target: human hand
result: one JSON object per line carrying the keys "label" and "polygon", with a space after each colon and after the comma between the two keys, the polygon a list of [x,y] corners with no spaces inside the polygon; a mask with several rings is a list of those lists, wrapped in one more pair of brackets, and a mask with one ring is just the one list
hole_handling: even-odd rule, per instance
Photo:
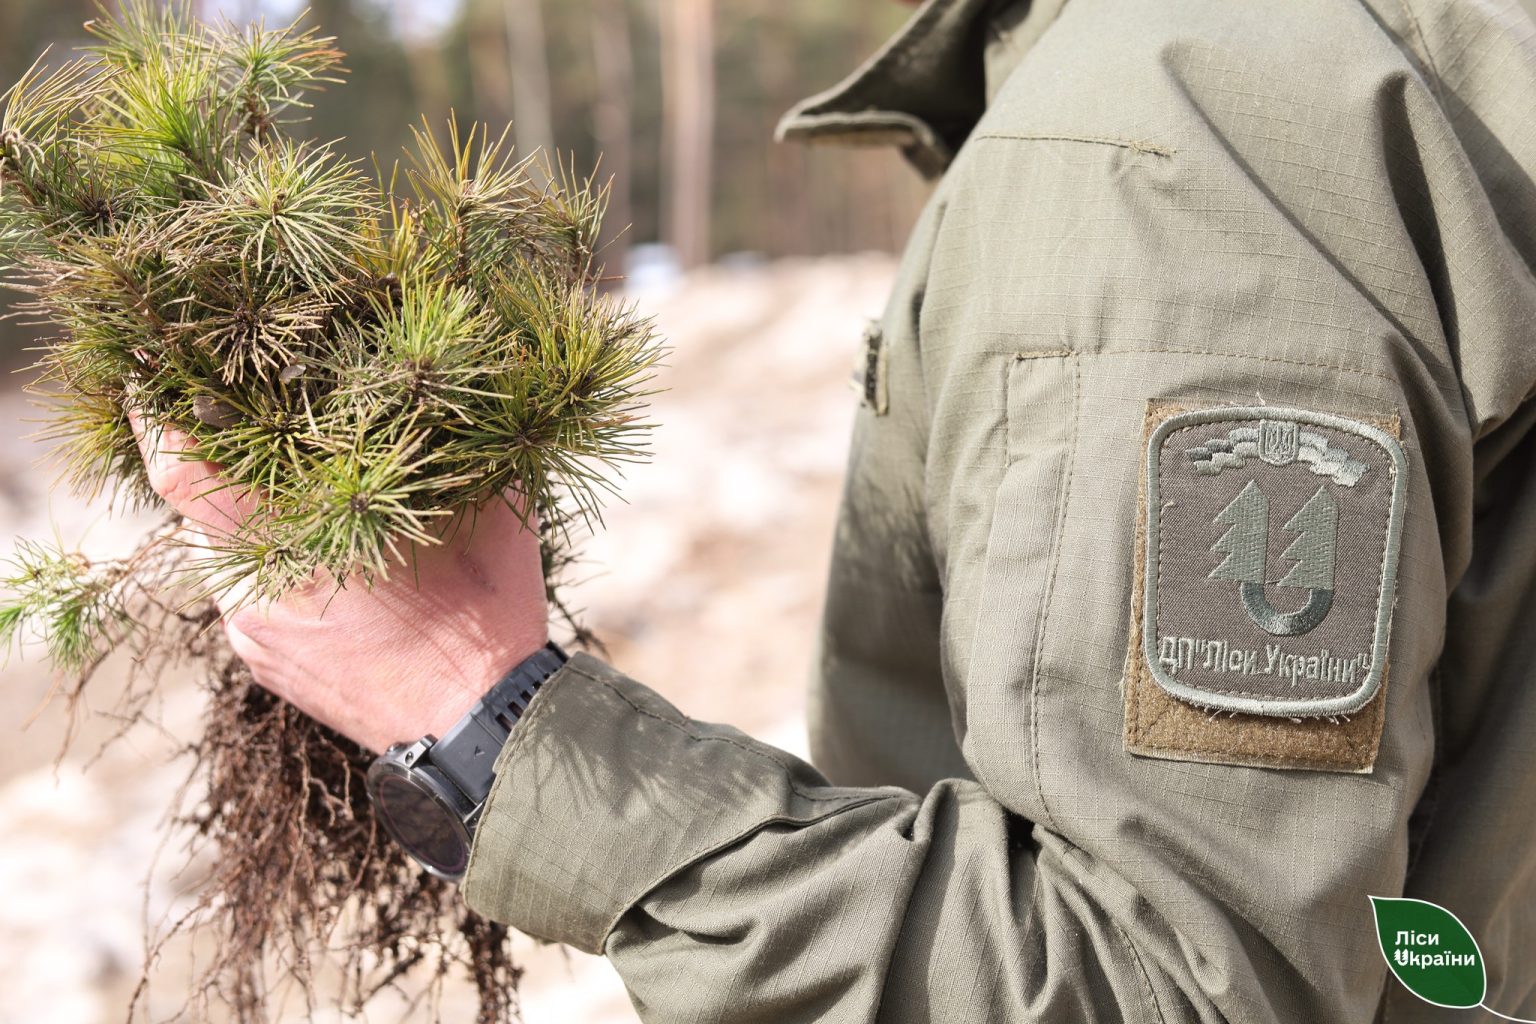
{"label": "human hand", "polygon": [[[339,591],[330,580],[316,579],[273,602],[242,602],[237,592],[219,595],[224,627],[234,652],[249,666],[257,682],[318,720],[375,751],[431,733],[441,737],[506,671],[546,643],[548,616],[537,532],[524,526],[504,501],[488,501],[442,545],[414,547],[409,562],[369,589],[356,582]],[[132,419],[153,489],[213,546],[252,513],[258,499],[223,482],[216,465],[182,458],[191,438],[176,429],[147,427],[135,414]]]}

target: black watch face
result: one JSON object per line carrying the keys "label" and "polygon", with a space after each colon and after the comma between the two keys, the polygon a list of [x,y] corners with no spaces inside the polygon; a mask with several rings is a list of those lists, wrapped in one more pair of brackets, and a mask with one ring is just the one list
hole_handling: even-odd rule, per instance
{"label": "black watch face", "polygon": [[375,796],[378,812],[389,829],[410,854],[436,873],[453,878],[461,877],[467,868],[469,849],[463,823],[427,790],[400,775],[386,774],[376,782]]}

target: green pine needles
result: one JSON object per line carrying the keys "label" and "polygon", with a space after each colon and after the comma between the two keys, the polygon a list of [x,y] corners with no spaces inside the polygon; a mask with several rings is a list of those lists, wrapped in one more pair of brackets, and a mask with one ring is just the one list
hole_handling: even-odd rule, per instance
{"label": "green pine needles", "polygon": [[63,689],[72,710],[107,653],[125,650],[129,679],[117,705],[123,728],[144,715],[162,670],[181,661],[199,665],[208,700],[204,735],[187,743],[193,770],[174,813],[214,865],[194,910],[151,943],[149,961],[180,930],[213,936],[184,1015],[201,1020],[222,1003],[241,1021],[263,1021],[273,972],[301,985],[313,1008],[318,965],[339,964],[341,1004],[355,1010],[408,971],[469,976],[488,1024],[512,1018],[516,977],[504,928],[471,915],[447,885],[420,872],[377,828],[363,792],[369,753],[262,690],[223,642],[212,597],[237,586],[254,598],[275,597],[314,578],[367,587],[408,562],[410,546],[439,544],[460,513],[496,499],[539,521],[553,607],[566,612],[552,585],[569,559],[568,525],[595,515],[617,465],[644,455],[643,405],[660,351],[650,323],[600,293],[594,244],[607,192],[565,170],[536,167],[481,128],[418,129],[403,165],[365,169],[328,146],[289,136],[311,90],[340,81],[340,52],[312,30],[199,24],[184,0],[118,0],[119,13],[88,24],[97,42],[74,61],[41,61],[4,96],[0,122],[0,273],[23,294],[20,313],[47,329],[36,388],[51,409],[50,435],[76,489],[153,500],[129,415],[176,426],[194,438],[188,457],[218,462],[229,484],[256,495],[257,512],[232,534],[193,546],[175,515],[124,558],[93,562],[59,544],[23,543],[0,573],[0,646],[38,638],[73,684]]}
{"label": "green pine needles", "polygon": [[[367,584],[387,573],[408,543],[435,544],[445,519],[491,496],[527,495],[521,506],[554,516],[595,513],[613,463],[642,456],[647,426],[638,416],[658,350],[650,323],[597,292],[594,247],[606,191],[558,172],[551,186],[483,129],[418,130],[403,170],[369,174],[328,145],[294,141],[283,130],[304,108],[306,91],[339,80],[341,54],[312,30],[202,25],[179,3],[127,0],[121,13],[88,24],[98,42],[80,58],[45,71],[41,62],[7,94],[0,124],[0,257],[32,318],[58,330],[43,352],[41,386],[57,398],[53,430],[74,484],[89,491],[111,482],[144,499],[148,490],[127,410],[186,429],[197,441],[192,456],[220,463],[230,483],[260,493],[261,513],[189,569],[268,598],[316,574]],[[79,574],[32,551],[9,582],[27,607],[57,607],[29,589],[54,590]],[[12,605],[0,615],[0,632],[29,620],[60,662],[74,665],[93,648],[46,616],[19,616]]]}

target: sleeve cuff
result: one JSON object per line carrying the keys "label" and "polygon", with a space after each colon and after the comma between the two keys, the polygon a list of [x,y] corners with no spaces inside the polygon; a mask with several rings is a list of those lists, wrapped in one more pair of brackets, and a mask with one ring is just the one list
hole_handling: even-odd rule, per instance
{"label": "sleeve cuff", "polygon": [[772,823],[804,825],[888,794],[880,791],[832,788],[806,763],[729,727],[693,722],[654,692],[593,657],[578,653],[544,685],[498,758],[494,783],[478,826],[462,893],[471,910],[542,939],[565,943],[589,953],[600,953],[610,932],[630,907],[676,872]]}

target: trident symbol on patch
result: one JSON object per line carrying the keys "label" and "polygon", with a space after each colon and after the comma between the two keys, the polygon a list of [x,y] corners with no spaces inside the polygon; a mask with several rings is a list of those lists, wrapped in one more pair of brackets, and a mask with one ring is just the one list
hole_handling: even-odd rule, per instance
{"label": "trident symbol on patch", "polygon": [[[1282,527],[1297,536],[1280,557],[1296,562],[1275,586],[1308,590],[1307,603],[1292,612],[1277,611],[1265,593],[1270,499],[1252,479],[1212,522],[1229,528],[1210,550],[1226,556],[1208,578],[1237,582],[1245,611],[1260,628],[1275,636],[1298,636],[1315,629],[1326,617],[1333,602],[1338,520],[1338,507],[1326,484],[1321,484],[1311,498]],[[1298,465],[1345,487],[1352,487],[1369,467],[1329,444],[1320,434],[1298,429],[1295,422],[1264,420],[1256,427],[1241,427],[1186,452],[1197,474],[1215,477],[1228,468],[1241,469],[1251,457],[1275,466]]]}

